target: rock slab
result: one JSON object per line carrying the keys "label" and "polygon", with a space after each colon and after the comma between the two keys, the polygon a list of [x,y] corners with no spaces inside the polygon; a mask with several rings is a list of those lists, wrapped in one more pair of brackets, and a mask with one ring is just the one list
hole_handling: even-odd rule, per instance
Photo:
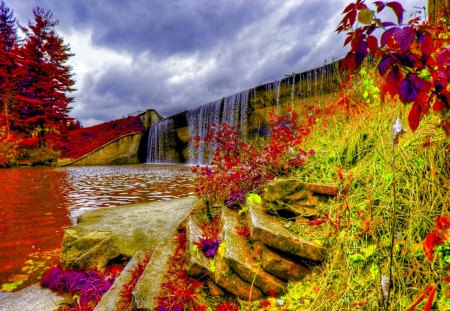
{"label": "rock slab", "polygon": [[10,295],[0,300],[0,311],[53,311],[58,309],[58,303],[64,299],[62,297],[58,296],[53,292],[48,289],[44,289],[38,284],[34,284]]}
{"label": "rock slab", "polygon": [[325,257],[325,249],[321,246],[313,242],[306,240],[286,229],[285,224],[282,220],[264,213],[260,206],[249,206],[247,215],[252,239],[260,242],[274,249],[290,254],[315,261],[322,261]]}
{"label": "rock slab", "polygon": [[260,264],[256,262],[252,256],[251,250],[244,236],[237,234],[236,229],[239,224],[237,213],[227,208],[223,208],[221,220],[222,222],[222,241],[226,246],[223,258],[230,267],[235,272],[247,282],[252,283],[264,293],[269,295],[274,294],[278,296],[283,294],[286,290],[287,284],[274,276],[268,273],[261,268]]}
{"label": "rock slab", "polygon": [[108,291],[102,297],[100,301],[94,309],[94,311],[123,311],[123,304],[124,300],[121,295],[121,292],[124,287],[131,282],[133,273],[139,264],[144,261],[147,255],[144,251],[138,251],[131,259],[116,279],[113,284]]}
{"label": "rock slab", "polygon": [[194,198],[184,198],[167,201],[155,202],[127,205],[110,208],[104,208],[87,212],[79,217],[77,226],[66,231],[62,245],[61,262],[65,267],[78,268],[96,268],[102,271],[110,260],[120,256],[131,258],[138,250],[151,251],[161,242],[173,237],[177,228],[188,215],[192,209]]}
{"label": "rock slab", "polygon": [[133,295],[134,301],[138,310],[153,311],[158,305],[157,297],[160,290],[161,285],[164,284],[165,279],[168,269],[169,260],[175,249],[175,245],[172,239],[168,239],[168,240],[159,244],[154,251],[150,260],[146,268],[137,283],[132,295]]}

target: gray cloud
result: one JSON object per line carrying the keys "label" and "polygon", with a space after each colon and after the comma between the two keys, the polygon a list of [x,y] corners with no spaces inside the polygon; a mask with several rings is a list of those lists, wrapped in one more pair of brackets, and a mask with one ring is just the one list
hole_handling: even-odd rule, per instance
{"label": "gray cloud", "polygon": [[[123,116],[135,111],[154,108],[164,115],[171,115],[260,84],[278,79],[291,72],[300,72],[320,65],[334,57],[341,57],[346,53],[342,47],[343,37],[334,32],[341,18],[340,13],[349,1],[335,0],[314,1],[240,0],[227,1],[193,0],[135,0],[131,1],[111,0],[23,0],[7,2],[21,23],[25,24],[31,16],[32,7],[37,5],[52,10],[61,23],[56,30],[67,40],[76,56],[72,60],[77,79],[76,100],[72,114],[85,125],[89,125]],[[407,0],[410,7],[421,0]]]}

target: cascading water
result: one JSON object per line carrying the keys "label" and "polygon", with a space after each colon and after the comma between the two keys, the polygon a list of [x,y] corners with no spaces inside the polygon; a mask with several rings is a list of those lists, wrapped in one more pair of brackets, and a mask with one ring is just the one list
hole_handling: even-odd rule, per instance
{"label": "cascading water", "polygon": [[[208,129],[211,125],[220,123],[221,100],[218,100],[199,107],[193,110],[187,111],[187,121],[188,125],[189,137],[195,137],[199,136],[203,139],[207,134]],[[193,142],[189,142],[189,164],[204,164],[205,162],[209,162],[211,156],[206,154],[207,152],[206,147],[201,141],[198,149],[194,146]],[[204,159],[206,155],[209,159]]]}
{"label": "cascading water", "polygon": [[175,145],[174,128],[173,119],[168,118],[151,125],[149,132],[148,146],[147,159],[147,163],[172,163],[176,162],[175,151]]}
{"label": "cascading water", "polygon": [[[336,91],[339,85],[337,61],[302,73],[293,73],[281,79],[221,99],[186,112],[180,121],[180,116],[175,123],[177,131],[187,125],[189,137],[199,137],[204,140],[211,125],[227,123],[232,126],[236,126],[243,136],[246,136],[248,131],[249,97],[256,98],[254,109],[258,109],[261,99],[264,100],[263,106],[270,105],[277,110],[282,106],[286,108],[290,98],[292,109],[296,98],[302,99]],[[196,148],[193,142],[189,142],[188,147],[189,154],[187,160],[184,153],[185,143],[184,137],[185,132],[181,131],[183,137],[176,138],[173,118],[169,118],[152,125],[149,131],[148,154],[147,163],[167,163],[185,161],[190,164],[209,164],[212,158],[212,154],[202,143]],[[254,119],[257,125],[258,133],[261,126],[261,119]],[[268,96],[259,93],[268,92]],[[258,99],[256,94],[258,89]],[[256,130],[252,128],[252,133]]]}
{"label": "cascading water", "polygon": [[[209,127],[214,124],[226,124],[238,127],[239,131],[245,135],[247,128],[248,103],[250,89],[230,96],[223,99],[223,106],[221,99],[202,106],[187,112],[187,119],[189,134],[190,137],[194,137],[199,136],[202,140],[207,135]],[[200,144],[196,149],[192,141],[189,144],[189,164],[208,164],[212,159],[212,153],[208,151],[204,144]]]}

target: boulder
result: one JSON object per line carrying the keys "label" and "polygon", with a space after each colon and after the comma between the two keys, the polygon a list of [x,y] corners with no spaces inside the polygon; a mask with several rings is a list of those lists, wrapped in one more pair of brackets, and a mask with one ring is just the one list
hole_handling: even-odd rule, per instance
{"label": "boulder", "polygon": [[194,198],[183,198],[169,201],[144,203],[121,206],[110,208],[104,208],[87,212],[78,218],[78,224],[74,228],[66,230],[62,245],[61,262],[64,267],[84,269],[85,268],[103,270],[110,260],[120,256],[131,258],[137,251],[152,251],[158,243],[172,237],[180,223],[185,219],[192,209]]}
{"label": "boulder", "polygon": [[147,266],[137,283],[132,295],[137,308],[139,310],[153,311],[158,305],[157,298],[162,284],[164,284],[166,274],[167,274],[169,266],[169,260],[175,249],[175,245],[172,239],[170,239],[165,242],[160,243],[155,249]]}
{"label": "boulder", "polygon": [[262,291],[267,294],[274,294],[278,296],[283,294],[286,290],[287,284],[279,279],[263,270],[260,265],[252,257],[251,251],[245,237],[244,237],[236,233],[236,228],[239,224],[237,213],[227,208],[223,208],[221,220],[222,220],[222,242],[226,245],[223,259],[235,273],[248,282],[252,283]]}
{"label": "boulder", "polygon": [[144,251],[138,251],[131,259],[116,279],[113,284],[107,292],[103,295],[100,301],[94,309],[94,311],[120,311],[124,310],[124,299],[121,295],[123,288],[132,281],[132,275],[140,263],[144,261],[147,255]]}
{"label": "boulder", "polygon": [[285,224],[281,219],[272,216],[265,213],[260,206],[249,205],[247,214],[251,236],[254,241],[258,241],[274,249],[290,254],[315,261],[322,261],[325,257],[325,249],[321,246],[313,242],[304,239],[299,235],[293,233],[287,229],[286,230]]}
{"label": "boulder", "polygon": [[106,266],[110,260],[120,256],[120,251],[114,244],[111,232],[101,232],[97,231],[79,232],[76,230],[71,229],[65,231],[62,247],[60,262],[62,267],[73,269],[93,269],[104,272]]}

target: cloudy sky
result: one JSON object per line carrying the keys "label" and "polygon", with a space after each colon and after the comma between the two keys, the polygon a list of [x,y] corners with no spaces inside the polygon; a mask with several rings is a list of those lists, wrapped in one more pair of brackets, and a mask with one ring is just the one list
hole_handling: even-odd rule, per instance
{"label": "cloudy sky", "polygon": [[[37,6],[51,10],[60,21],[57,31],[71,47],[74,57],[69,61],[74,69],[77,89],[71,115],[81,121],[85,127],[151,108],[155,109],[163,116],[172,115],[261,84],[278,80],[288,73],[304,71],[316,67],[335,58],[343,57],[347,51],[343,49],[343,35],[339,36],[334,31],[340,21],[342,9],[351,1],[346,0],[123,0],[5,0],[6,4],[14,10],[15,16],[22,25],[32,17],[32,7]],[[398,0],[407,9],[406,18],[414,11],[414,6],[423,7],[427,0]]]}

